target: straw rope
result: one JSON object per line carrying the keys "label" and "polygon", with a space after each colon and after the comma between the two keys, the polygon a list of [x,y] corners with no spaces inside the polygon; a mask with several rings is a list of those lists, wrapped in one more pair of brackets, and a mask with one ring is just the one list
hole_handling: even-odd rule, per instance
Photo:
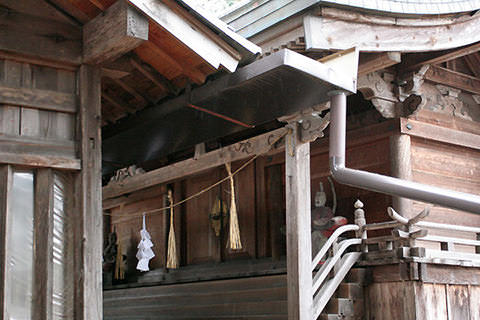
{"label": "straw rope", "polygon": [[[255,154],[252,158],[247,161],[230,175],[228,175],[215,183],[186,198],[178,202],[168,206],[156,209],[149,210],[144,212],[146,215],[161,214],[162,212],[172,208],[172,209],[203,194],[207,192],[221,184],[226,181],[230,179],[244,169],[254,161],[260,156],[265,153],[271,151],[276,144],[287,135],[291,133],[291,129],[286,129],[284,133],[280,135],[277,139],[270,144],[270,149],[263,153]],[[108,216],[121,217],[127,217],[133,219],[139,217],[141,217],[143,213],[123,214],[115,214],[104,212],[103,214]],[[125,219],[127,220],[122,220],[122,222],[130,220],[131,219]]]}

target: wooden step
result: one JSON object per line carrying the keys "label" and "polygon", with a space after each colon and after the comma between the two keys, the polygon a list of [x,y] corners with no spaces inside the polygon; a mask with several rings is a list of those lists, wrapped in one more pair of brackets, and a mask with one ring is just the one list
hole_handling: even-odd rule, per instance
{"label": "wooden step", "polygon": [[363,315],[364,309],[364,303],[363,299],[356,299],[336,298],[332,298],[328,303],[325,309],[325,314],[335,314],[345,316],[354,316]]}
{"label": "wooden step", "polygon": [[179,306],[174,305],[166,306],[150,306],[146,307],[142,306],[138,307],[133,305],[126,305],[122,307],[110,308],[104,309],[104,319],[115,319],[119,316],[137,316],[137,319],[148,319],[152,317],[157,317],[157,319],[163,319],[163,316],[177,317],[191,317],[189,318],[203,317],[211,319],[213,317],[225,317],[240,316],[244,317],[249,315],[253,316],[260,315],[287,315],[287,301],[271,301],[269,302],[255,302],[228,304],[222,304]]}
{"label": "wooden step", "polygon": [[363,299],[364,296],[363,287],[361,284],[355,283],[350,283],[342,282],[336,292],[336,297],[339,298],[359,299]]}
{"label": "wooden step", "polygon": [[145,296],[127,296],[114,299],[110,298],[104,302],[104,308],[113,308],[122,307],[128,304],[136,307],[163,306],[175,305],[179,306],[184,305],[205,305],[212,304],[212,302],[226,304],[231,304],[243,302],[255,302],[282,301],[287,301],[287,288],[261,288],[259,289],[228,291],[220,291],[208,293],[200,293],[193,291],[186,293],[178,294],[168,294]]}
{"label": "wooden step", "polygon": [[363,268],[352,268],[348,273],[345,279],[345,282],[350,283],[355,283],[362,284],[366,282],[367,269]]}
{"label": "wooden step", "polygon": [[227,280],[223,280],[207,281],[191,283],[170,285],[164,285],[141,287],[121,289],[107,290],[103,291],[104,297],[104,301],[115,300],[119,298],[135,296],[138,297],[144,297],[168,295],[179,295],[192,292],[201,293],[209,293],[222,292],[263,288],[273,288],[286,287],[286,275],[277,275],[273,276],[268,276],[244,278]]}

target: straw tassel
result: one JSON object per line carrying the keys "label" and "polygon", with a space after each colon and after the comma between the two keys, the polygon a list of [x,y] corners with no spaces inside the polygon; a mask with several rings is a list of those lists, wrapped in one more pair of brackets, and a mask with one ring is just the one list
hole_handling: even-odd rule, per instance
{"label": "straw tassel", "polygon": [[122,280],[125,278],[125,274],[123,258],[122,251],[121,243],[119,241],[117,248],[117,253],[115,263],[115,273],[114,278],[117,280]]}
{"label": "straw tassel", "polygon": [[176,244],[174,226],[174,218],[173,201],[172,192],[169,188],[168,193],[168,198],[170,205],[170,225],[168,241],[167,266],[166,264],[167,269],[168,268],[174,269],[178,268],[178,262],[176,248]]}
{"label": "straw tassel", "polygon": [[238,218],[236,203],[235,198],[235,192],[234,181],[233,176],[231,170],[231,164],[226,162],[225,166],[230,179],[231,196],[230,211],[229,237],[229,245],[230,249],[235,250],[241,250],[242,248]]}

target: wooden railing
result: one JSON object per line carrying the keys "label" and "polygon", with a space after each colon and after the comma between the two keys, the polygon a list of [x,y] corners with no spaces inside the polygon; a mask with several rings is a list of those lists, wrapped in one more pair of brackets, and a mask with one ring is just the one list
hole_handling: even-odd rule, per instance
{"label": "wooden railing", "polygon": [[[391,206],[387,210],[388,214],[392,220],[385,222],[366,224],[365,216],[362,203],[358,200],[355,204],[355,224],[346,225],[337,229],[327,241],[313,259],[312,268],[313,284],[312,288],[313,298],[313,319],[317,319],[351,268],[358,262],[364,265],[373,265],[388,264],[408,260],[416,262],[480,267],[480,228],[476,227],[461,226],[423,221],[429,214],[430,206],[412,218],[408,219],[400,215]],[[465,235],[465,238],[429,234],[434,230],[441,230],[455,234],[459,232]],[[389,235],[368,237],[368,232],[380,230],[390,231]],[[351,232],[355,233],[354,238],[344,239],[340,238]],[[322,259],[324,261],[320,268],[316,271]],[[456,249],[457,245],[462,247],[462,251]]]}
{"label": "wooden railing", "polygon": [[[480,267],[480,228],[423,221],[428,215],[430,210],[427,208],[412,219],[407,219],[400,215],[392,208],[388,208],[388,213],[392,221],[374,224],[368,224],[363,227],[363,231],[381,230],[391,229],[391,234],[386,236],[370,237],[366,236],[362,244],[365,248],[364,263],[381,264],[382,260],[403,259],[409,259],[420,262]],[[439,231],[452,234],[447,236],[433,234]],[[458,237],[460,232],[463,237]]]}

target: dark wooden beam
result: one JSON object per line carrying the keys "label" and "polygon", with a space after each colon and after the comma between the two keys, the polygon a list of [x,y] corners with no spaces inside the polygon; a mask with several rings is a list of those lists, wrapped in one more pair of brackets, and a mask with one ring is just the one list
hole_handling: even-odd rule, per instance
{"label": "dark wooden beam", "polygon": [[77,109],[76,101],[77,99],[76,95],[72,94],[58,92],[47,90],[8,87],[0,84],[0,104],[6,104],[24,106],[39,109],[56,111],[70,113],[75,113]]}
{"label": "dark wooden beam", "polygon": [[247,158],[258,153],[264,153],[270,149],[270,143],[272,143],[286,131],[282,128],[271,132],[219,149],[204,154],[195,159],[191,158],[174,164],[150,171],[144,174],[134,176],[122,182],[112,182],[103,188],[103,200],[113,198],[142,189],[178,179],[187,175],[194,174],[214,167],[223,165],[226,162],[231,162]]}
{"label": "dark wooden beam", "polygon": [[83,29],[83,62],[90,64],[98,64],[115,58],[138,47],[143,42],[148,39],[148,19],[141,14],[124,0],[119,0],[102,14],[87,23]]}
{"label": "dark wooden beam", "polygon": [[139,59],[134,57],[130,59],[131,63],[136,69],[157,86],[165,89],[168,93],[172,93],[174,95],[178,95],[180,89],[175,86],[172,82],[162,75],[155,71],[155,69],[144,63]]}
{"label": "dark wooden beam", "polygon": [[362,75],[386,68],[401,62],[401,54],[398,52],[385,52],[383,53],[365,53],[360,55],[359,65],[358,70],[358,76]]}
{"label": "dark wooden beam", "polygon": [[63,157],[55,156],[48,156],[25,154],[14,153],[6,152],[0,152],[0,160],[1,158],[3,163],[8,163],[28,166],[41,167],[47,167],[63,169],[78,170],[81,168],[80,160],[72,158]]}
{"label": "dark wooden beam", "polygon": [[136,109],[129,106],[128,104],[118,100],[118,99],[111,96],[107,93],[105,92],[106,91],[102,92],[102,98],[109,102],[112,105],[120,111],[125,112],[134,113],[137,111]]}
{"label": "dark wooden beam", "polygon": [[428,64],[439,64],[474,53],[480,51],[480,42],[459,48],[434,52],[411,53],[404,56],[402,63],[399,66],[399,71],[402,73],[418,69],[422,66]]}
{"label": "dark wooden beam", "polygon": [[480,150],[480,135],[463,131],[453,129],[439,126],[416,120],[401,118],[401,133],[411,136],[450,144],[470,148],[477,150]]}
{"label": "dark wooden beam", "polygon": [[0,29],[0,50],[23,55],[35,56],[39,60],[43,59],[69,65],[77,65],[81,63],[82,49],[81,38],[82,40],[81,28],[68,24],[24,14],[0,7],[0,11],[2,27]]}
{"label": "dark wooden beam", "polygon": [[464,59],[471,72],[475,75],[473,76],[480,78],[480,57],[478,52],[476,52],[469,55],[464,56]]}
{"label": "dark wooden beam", "polygon": [[424,76],[425,80],[444,85],[449,86],[456,88],[475,94],[480,94],[480,78],[475,77],[440,67],[436,66],[430,66]]}
{"label": "dark wooden beam", "polygon": [[144,104],[144,106],[148,104],[150,101],[136,90],[129,85],[125,83],[125,81],[118,79],[110,78],[113,82],[138,100],[139,101]]}
{"label": "dark wooden beam", "polygon": [[129,75],[131,73],[122,70],[118,70],[110,68],[107,68],[103,67],[102,70],[102,77],[108,77],[114,79],[120,79]]}

